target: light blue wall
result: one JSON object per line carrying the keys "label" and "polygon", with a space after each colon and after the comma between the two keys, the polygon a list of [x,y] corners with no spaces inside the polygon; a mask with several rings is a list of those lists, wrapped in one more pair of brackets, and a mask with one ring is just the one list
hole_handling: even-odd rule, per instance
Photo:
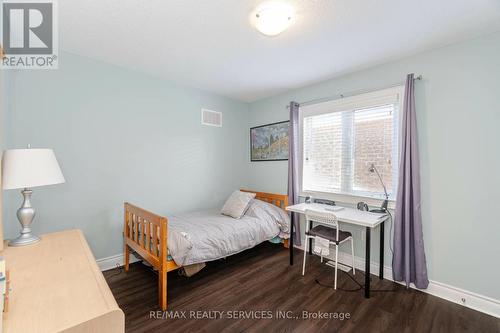
{"label": "light blue wall", "polygon": [[2,152],[5,145],[5,140],[6,136],[5,129],[6,131],[5,120],[5,116],[10,100],[8,97],[9,88],[8,81],[11,76],[11,72],[4,70],[0,72],[0,148]]}
{"label": "light blue wall", "polygon": [[[24,148],[28,142],[34,147],[53,147],[66,179],[66,184],[36,188],[33,200],[38,213],[32,228],[37,234],[72,228],[82,228],[97,259],[122,253],[122,215],[124,201],[129,201],[160,214],[169,214],[221,205],[232,190],[246,185],[248,105],[195,89],[181,87],[165,81],[78,56],[64,53],[60,56],[60,69],[52,71],[18,71],[8,80],[11,100],[6,116],[7,148]],[[5,192],[4,222],[6,238],[15,236],[20,228],[14,214],[21,202],[21,196],[16,189]],[[217,128],[200,125],[201,107],[223,112],[223,128]]]}
{"label": "light blue wall", "polygon": [[[500,216],[498,212],[500,201],[500,32],[482,38],[420,54],[404,60],[376,67],[315,85],[295,90],[251,104],[250,109],[249,127],[288,119],[288,112],[285,107],[291,100],[299,102],[353,91],[381,88],[404,81],[406,74],[412,72],[422,75],[425,80],[416,82],[416,102],[418,118],[422,184],[422,208],[425,245],[430,279],[499,299],[500,295],[500,266],[497,261],[500,254]],[[250,186],[261,190],[286,193],[287,162],[249,162]],[[355,229],[357,256],[364,257],[364,243],[361,239],[361,229]],[[386,251],[385,260],[387,265],[391,265],[391,253]],[[378,236],[377,232],[372,253],[378,248]]]}

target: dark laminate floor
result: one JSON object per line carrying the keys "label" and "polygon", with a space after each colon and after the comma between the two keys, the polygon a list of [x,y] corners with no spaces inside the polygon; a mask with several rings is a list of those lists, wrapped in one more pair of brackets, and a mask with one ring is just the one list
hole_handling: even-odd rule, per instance
{"label": "dark laminate floor", "polygon": [[[333,269],[320,263],[318,257],[310,258],[305,277],[301,277],[301,266],[302,252],[297,250],[296,263],[292,268],[288,263],[288,251],[279,246],[268,243],[264,243],[253,249],[211,264],[200,273],[190,278],[181,277],[174,273],[169,273],[168,283],[169,299],[169,310],[177,310],[179,317],[184,310],[188,319],[150,319],[150,311],[157,311],[157,279],[155,273],[139,263],[132,265],[128,273],[115,269],[105,272],[105,276],[118,303],[125,313],[126,332],[240,332],[244,331],[255,332],[407,332],[500,332],[500,320],[415,290],[406,290],[403,286],[387,281],[379,281],[378,277],[372,275],[373,289],[394,289],[396,292],[374,292],[371,300],[364,299],[361,291],[350,292],[326,288],[314,282],[317,277],[322,283],[333,284]],[[235,315],[234,310],[244,310],[269,311],[275,316],[277,311],[289,311],[299,319],[233,319],[227,317]],[[300,319],[302,311],[344,312],[350,314],[350,319]],[[226,311],[223,319],[189,319],[190,311],[203,311],[194,315],[207,315],[209,311]],[[357,285],[339,270],[339,288],[352,289]],[[356,281],[363,281],[363,273],[356,273]]]}

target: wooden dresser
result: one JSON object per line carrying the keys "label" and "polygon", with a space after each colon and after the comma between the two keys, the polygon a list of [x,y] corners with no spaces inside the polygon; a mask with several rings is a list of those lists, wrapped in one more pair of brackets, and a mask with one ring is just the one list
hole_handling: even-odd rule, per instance
{"label": "wooden dresser", "polygon": [[65,231],[42,235],[40,243],[22,247],[11,247],[5,246],[2,254],[6,261],[7,268],[10,272],[10,290],[8,310],[4,315],[3,328],[4,333],[50,332],[81,333],[99,332],[112,333],[124,332],[124,314],[117,304],[107,284],[81,231],[77,230]]}

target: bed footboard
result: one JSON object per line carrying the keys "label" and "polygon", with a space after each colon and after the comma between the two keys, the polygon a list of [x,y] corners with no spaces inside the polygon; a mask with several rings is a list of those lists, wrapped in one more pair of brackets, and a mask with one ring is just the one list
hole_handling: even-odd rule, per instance
{"label": "bed footboard", "polygon": [[134,251],[151,265],[158,271],[158,286],[159,304],[162,310],[167,310],[167,272],[179,268],[173,261],[168,261],[167,245],[168,235],[168,219],[152,213],[126,202],[124,206],[124,261],[125,271],[128,271],[129,267],[130,250]]}

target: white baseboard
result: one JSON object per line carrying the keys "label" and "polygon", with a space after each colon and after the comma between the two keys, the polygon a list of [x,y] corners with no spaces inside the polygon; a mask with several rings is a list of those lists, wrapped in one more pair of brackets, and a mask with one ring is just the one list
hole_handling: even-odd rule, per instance
{"label": "white baseboard", "polygon": [[[122,254],[118,254],[116,255],[96,260],[97,263],[102,272],[103,271],[104,271],[123,266],[124,264],[124,255]],[[140,260],[132,254],[130,254],[130,263],[132,263],[136,262]]]}
{"label": "white baseboard", "polygon": [[[419,289],[412,283],[410,287],[432,295],[452,302],[484,313],[495,317],[500,318],[500,301],[492,298],[469,291],[449,285],[440,282],[429,280],[429,284],[427,289]],[[339,263],[350,266],[352,260],[350,254],[343,252],[339,252]],[[364,272],[365,268],[365,262],[364,258],[355,256],[355,268]],[[392,267],[384,265],[384,279],[393,281]],[[372,261],[370,265],[370,270],[371,274],[378,275],[380,265]],[[303,250],[303,247],[295,246],[297,248]],[[329,259],[331,259],[332,251],[330,251]],[[395,281],[400,284],[405,285],[405,283]]]}
{"label": "white baseboard", "polygon": [[430,280],[428,288],[422,291],[430,294],[467,307],[484,313],[495,317],[500,318],[500,301],[492,298],[469,291],[438,282]]}
{"label": "white baseboard", "polygon": [[[495,299],[472,292],[442,283],[430,279],[428,288],[424,290],[416,288],[412,283],[410,287],[432,295],[484,313],[495,317],[500,318],[500,301]],[[123,254],[120,254],[96,260],[99,268],[103,271],[115,268],[118,266],[123,266]],[[343,252],[339,252],[339,263],[349,266],[351,266],[351,258],[350,254]],[[365,266],[365,262],[364,258],[355,256],[355,268],[364,272]],[[393,282],[392,268],[384,265],[384,278]],[[372,261],[370,267],[371,273],[377,275],[379,271],[379,264]],[[140,260],[131,254],[130,259],[131,264]],[[297,248],[303,250],[303,247],[295,246]],[[403,285],[405,283],[397,282]]]}

